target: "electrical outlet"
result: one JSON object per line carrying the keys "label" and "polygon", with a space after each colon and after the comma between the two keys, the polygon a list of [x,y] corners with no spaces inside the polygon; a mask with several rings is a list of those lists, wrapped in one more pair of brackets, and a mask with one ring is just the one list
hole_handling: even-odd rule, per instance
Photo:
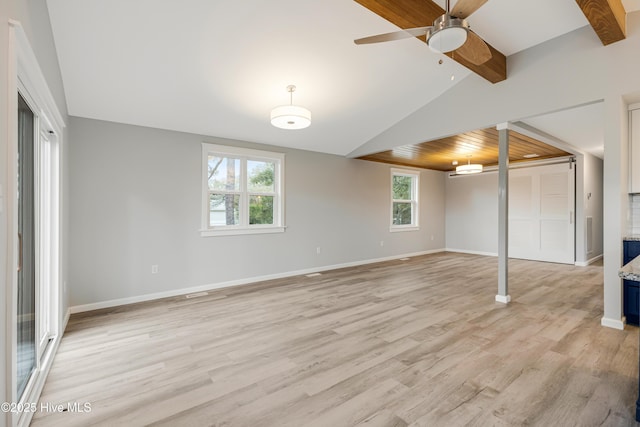
{"label": "electrical outlet", "polygon": [[316,249],[316,252],[318,255],[321,254],[321,247],[318,246]]}
{"label": "electrical outlet", "polygon": [[430,237],[431,242],[432,241],[434,240],[434,236],[432,234]]}
{"label": "electrical outlet", "polygon": [[380,246],[383,247],[384,245],[384,241],[380,241]]}
{"label": "electrical outlet", "polygon": [[151,273],[153,274],[157,274],[158,272],[158,265],[152,265],[151,268]]}

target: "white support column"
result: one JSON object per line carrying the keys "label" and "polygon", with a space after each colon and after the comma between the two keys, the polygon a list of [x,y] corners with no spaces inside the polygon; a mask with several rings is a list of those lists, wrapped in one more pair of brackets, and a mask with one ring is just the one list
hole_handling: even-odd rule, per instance
{"label": "white support column", "polygon": [[499,206],[498,221],[498,287],[498,293],[495,298],[496,301],[505,304],[509,303],[511,299],[508,293],[508,180],[509,146],[509,131],[506,123],[497,126],[499,137],[499,156],[498,179],[499,186],[498,191]]}
{"label": "white support column", "polygon": [[628,181],[629,176],[628,113],[626,102],[619,96],[605,97],[605,124],[604,143],[605,147],[603,184],[604,190],[603,200],[604,264],[604,311],[601,324],[607,327],[623,330],[626,322],[623,309],[623,287],[618,273],[623,260],[622,239],[627,230],[627,215],[629,210]]}

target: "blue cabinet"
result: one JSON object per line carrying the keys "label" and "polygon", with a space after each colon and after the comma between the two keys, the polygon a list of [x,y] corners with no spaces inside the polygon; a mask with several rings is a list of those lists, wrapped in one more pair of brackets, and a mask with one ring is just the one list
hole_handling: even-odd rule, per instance
{"label": "blue cabinet", "polygon": [[638,300],[640,292],[639,286],[639,282],[624,280],[624,304],[623,308],[627,323],[631,325],[639,325],[640,309],[640,305]]}
{"label": "blue cabinet", "polygon": [[634,240],[624,240],[623,245],[623,265],[628,263],[635,258],[640,255],[640,241]]}
{"label": "blue cabinet", "polygon": [[[624,291],[623,307],[624,315],[628,324],[635,325],[640,325],[640,304],[639,300],[640,294],[640,282],[625,280],[623,282],[623,293]],[[640,241],[632,240],[625,240],[623,243],[623,264],[626,264],[638,256],[640,256]]]}

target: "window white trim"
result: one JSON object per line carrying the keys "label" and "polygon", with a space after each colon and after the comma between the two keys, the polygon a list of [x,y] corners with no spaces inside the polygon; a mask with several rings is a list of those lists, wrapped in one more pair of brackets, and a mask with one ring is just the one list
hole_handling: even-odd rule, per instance
{"label": "window white trim", "polygon": [[[390,232],[400,232],[415,231],[419,230],[419,191],[420,171],[412,169],[408,169],[390,168]],[[411,193],[410,200],[397,200],[393,198],[393,182],[395,176],[401,176],[410,177],[412,180]],[[407,203],[411,205],[411,224],[398,225],[394,224],[394,218],[393,211],[394,203]]]}
{"label": "window white trim", "polygon": [[[202,188],[201,197],[202,203],[200,236],[205,237],[253,234],[277,233],[284,232],[286,228],[284,224],[284,173],[285,155],[282,153],[219,145],[203,142],[202,147]],[[241,188],[237,191],[232,191],[228,193],[238,194],[240,199],[239,225],[210,226],[209,213],[209,198],[210,192],[208,184],[208,159],[211,154],[222,156],[227,156],[240,159],[241,163],[240,174]],[[274,183],[274,191],[269,193],[259,193],[259,195],[272,196],[274,200],[273,224],[268,225],[260,224],[249,224],[249,197],[258,193],[250,192],[247,188],[247,175],[246,164],[250,160],[274,162],[275,166]],[[215,191],[225,193],[225,190]]]}

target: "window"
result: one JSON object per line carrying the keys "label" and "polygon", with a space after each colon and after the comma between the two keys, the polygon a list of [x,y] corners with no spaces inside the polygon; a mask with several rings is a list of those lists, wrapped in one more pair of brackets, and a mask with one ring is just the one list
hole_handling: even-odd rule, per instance
{"label": "window", "polygon": [[201,236],[284,232],[283,224],[284,200],[282,189],[284,162],[284,154],[203,143],[203,213]]}
{"label": "window", "polygon": [[418,230],[418,190],[420,173],[418,171],[399,169],[391,169],[391,224],[390,231],[409,231]]}

